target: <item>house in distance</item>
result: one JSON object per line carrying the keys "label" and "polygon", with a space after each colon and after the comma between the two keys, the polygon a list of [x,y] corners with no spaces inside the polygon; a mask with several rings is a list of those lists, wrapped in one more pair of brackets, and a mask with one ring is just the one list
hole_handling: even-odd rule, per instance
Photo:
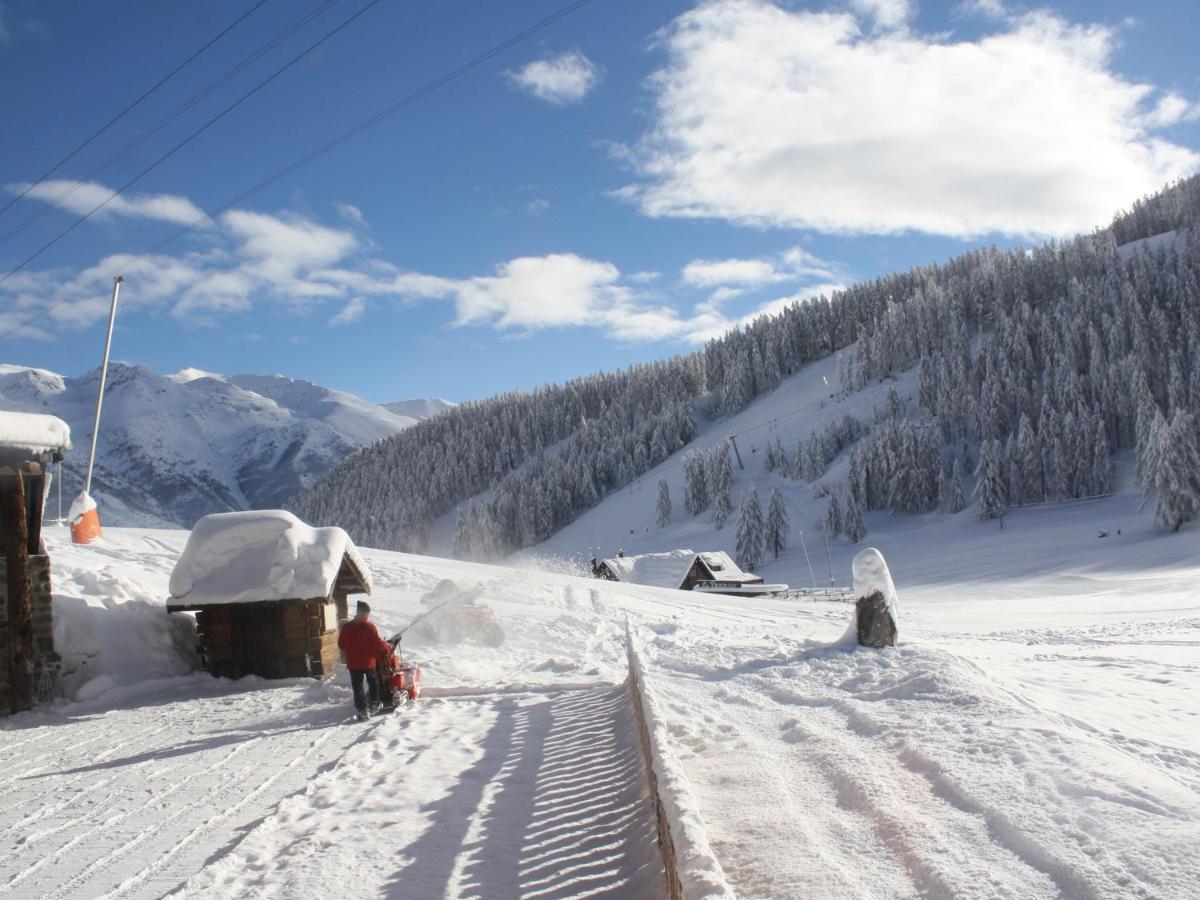
{"label": "house in distance", "polygon": [[236,678],[253,674],[268,678],[307,677],[326,678],[334,672],[339,658],[337,640],[338,626],[348,618],[348,594],[371,593],[371,577],[364,561],[345,531],[337,527],[312,528],[287,511],[269,510],[213,514],[198,520],[171,577],[167,612],[196,612],[200,656],[206,669],[214,675]]}
{"label": "house in distance", "polygon": [[602,560],[594,565],[593,575],[608,580],[656,587],[712,593],[752,596],[783,592],[789,588],[786,584],[766,584],[761,576],[742,571],[726,552],[714,551],[697,553],[687,549],[629,556],[621,554],[614,558]]}

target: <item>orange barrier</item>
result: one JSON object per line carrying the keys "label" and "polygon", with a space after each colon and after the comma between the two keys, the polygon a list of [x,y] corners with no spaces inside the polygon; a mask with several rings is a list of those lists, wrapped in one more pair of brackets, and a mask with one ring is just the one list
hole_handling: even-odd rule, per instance
{"label": "orange barrier", "polygon": [[86,511],[71,522],[70,526],[72,541],[76,544],[87,544],[102,535],[98,511],[95,507]]}

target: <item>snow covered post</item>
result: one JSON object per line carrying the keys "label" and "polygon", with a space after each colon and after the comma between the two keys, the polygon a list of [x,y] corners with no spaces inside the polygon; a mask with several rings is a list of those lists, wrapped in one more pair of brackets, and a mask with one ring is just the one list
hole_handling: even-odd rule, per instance
{"label": "snow covered post", "polygon": [[857,597],[855,609],[857,640],[859,645],[877,648],[895,646],[898,640],[899,618],[897,594],[888,567],[880,551],[874,548],[867,548],[856,555],[852,563],[853,589]]}

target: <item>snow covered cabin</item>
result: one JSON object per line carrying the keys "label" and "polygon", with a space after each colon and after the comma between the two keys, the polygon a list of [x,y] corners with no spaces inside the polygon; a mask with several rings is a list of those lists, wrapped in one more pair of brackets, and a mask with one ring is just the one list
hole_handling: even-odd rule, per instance
{"label": "snow covered cabin", "polygon": [[608,580],[673,589],[753,596],[785,590],[787,585],[766,585],[762,577],[742,571],[727,553],[720,551],[696,552],[686,549],[604,559],[595,568],[596,576]]}
{"label": "snow covered cabin", "polygon": [[305,677],[326,678],[334,672],[339,658],[337,639],[339,625],[348,618],[348,595],[372,592],[371,576],[364,561],[345,531],[337,527],[312,528],[283,509],[212,514],[198,520],[172,573],[167,612],[196,612],[201,660],[213,675],[236,678],[252,674],[268,678]]}
{"label": "snow covered cabin", "polygon": [[50,563],[41,534],[45,496],[49,481],[43,467],[61,460],[71,445],[68,424],[53,416],[5,411],[0,411],[0,714],[30,709],[40,693],[52,695],[60,659],[54,650]]}

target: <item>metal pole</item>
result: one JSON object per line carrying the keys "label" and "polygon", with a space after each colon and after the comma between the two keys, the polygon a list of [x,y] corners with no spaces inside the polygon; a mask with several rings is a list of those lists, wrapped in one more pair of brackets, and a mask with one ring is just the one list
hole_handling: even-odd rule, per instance
{"label": "metal pole", "polygon": [[811,561],[807,552],[806,544],[803,531],[800,531],[800,536],[802,547],[806,562],[814,588],[818,588],[819,586],[815,577],[815,573],[811,564]]}
{"label": "metal pole", "polygon": [[62,497],[62,476],[63,464],[62,460],[59,460],[58,465],[58,524],[61,526],[63,522]]}
{"label": "metal pole", "polygon": [[111,305],[96,403],[95,421],[91,439],[91,444],[85,483],[84,493],[90,495],[90,489],[99,430],[100,418],[116,312],[120,286],[123,280],[122,276],[118,275],[114,279]]}
{"label": "metal pole", "polygon": [[739,465],[739,469],[744,470],[744,467],[740,453],[736,443],[736,434],[730,433],[727,439],[732,445]]}
{"label": "metal pole", "polygon": [[831,588],[835,585],[835,581],[832,569],[831,553],[830,551],[828,533],[823,526],[821,530],[824,539],[829,571],[830,584]]}

